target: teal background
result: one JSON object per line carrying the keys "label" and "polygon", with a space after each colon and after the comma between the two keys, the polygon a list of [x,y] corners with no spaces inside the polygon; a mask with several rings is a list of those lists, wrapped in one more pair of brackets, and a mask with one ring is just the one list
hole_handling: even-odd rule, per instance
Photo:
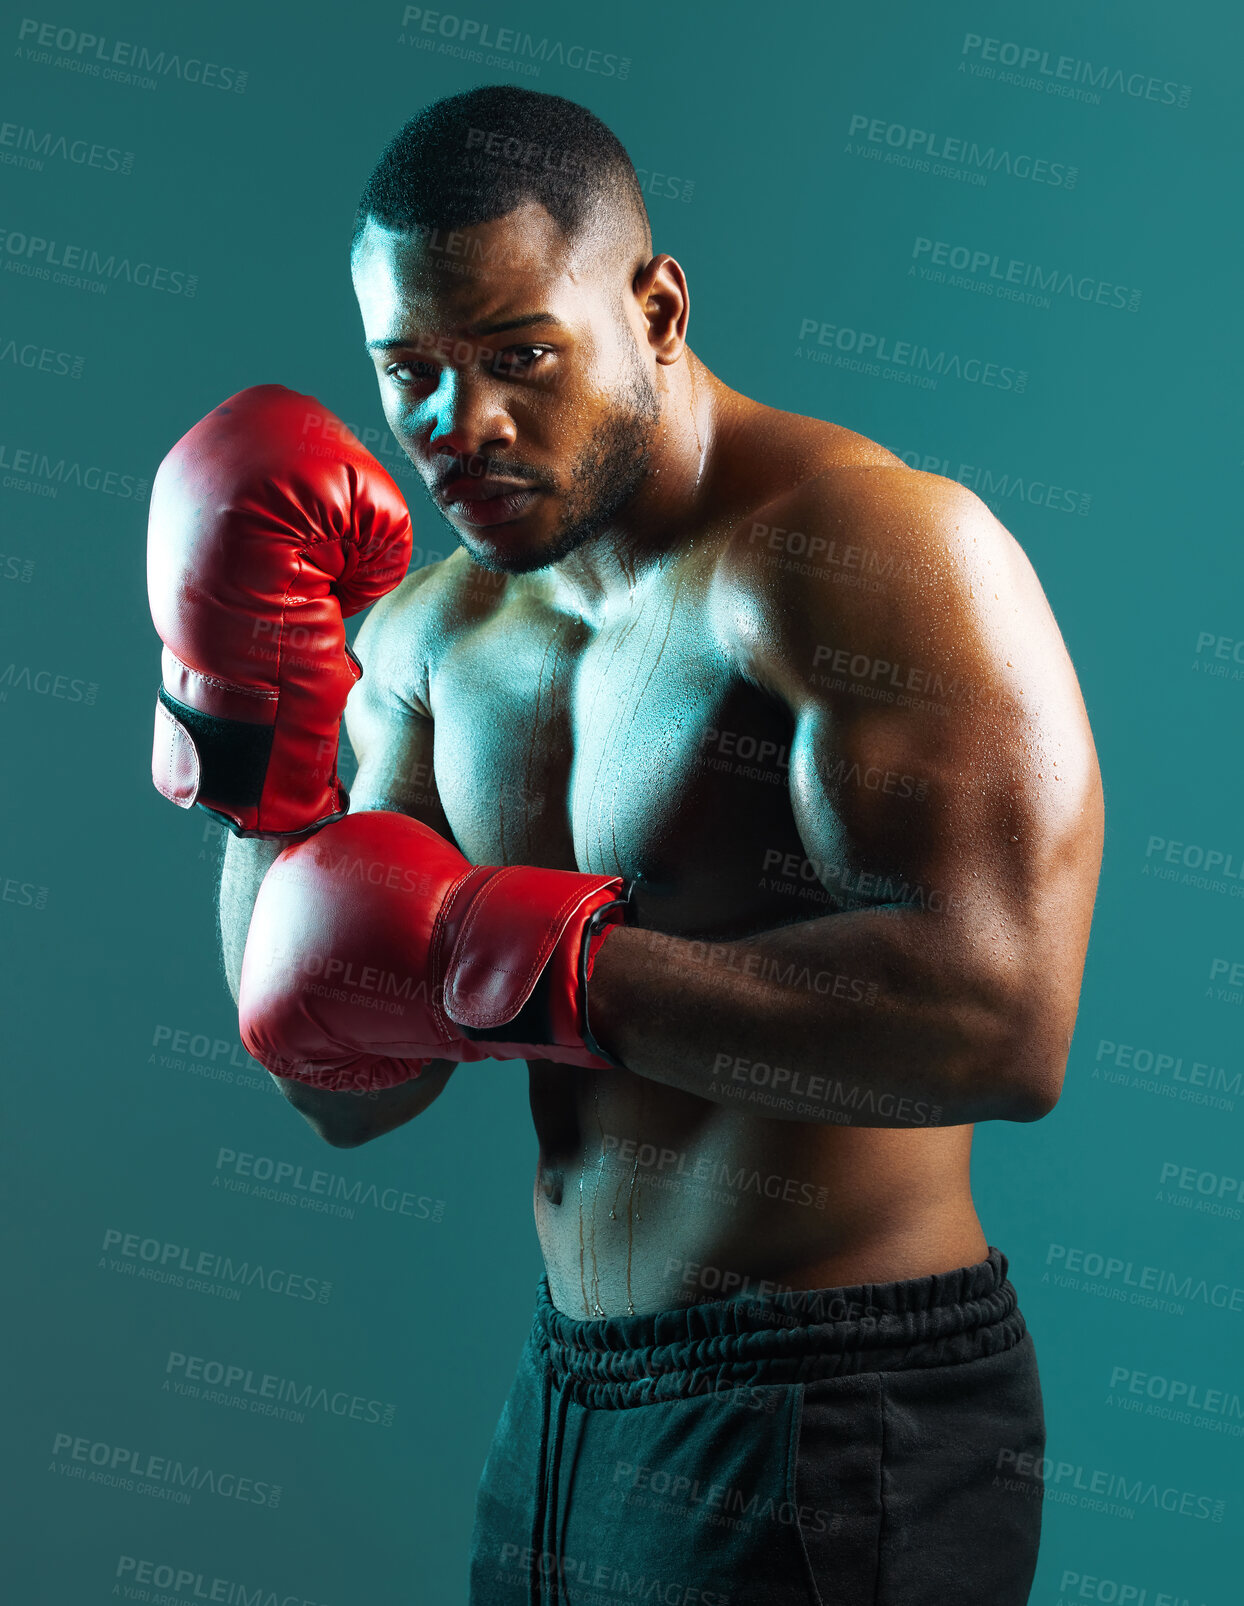
{"label": "teal background", "polygon": [[[606,120],[650,178],[655,243],[681,260],[693,288],[692,347],[729,384],[776,406],[842,422],[950,475],[989,469],[990,501],[1033,559],[1078,667],[1105,772],[1109,839],[1077,1033],[1061,1104],[1037,1126],[986,1125],[976,1137],[975,1194],[989,1240],[1005,1250],[1041,1355],[1052,1459],[1067,1464],[1050,1499],[1034,1603],[1111,1598],[1129,1584],[1152,1606],[1227,1606],[1238,1599],[1241,1405],[1226,1431],[1119,1407],[1113,1368],[1240,1395],[1243,1314],[1190,1297],[1157,1311],[1057,1278],[1063,1250],[1079,1249],[1211,1284],[1244,1284],[1242,1212],[1214,1215],[1166,1198],[1164,1164],[1236,1180],[1244,1174],[1243,996],[1213,966],[1244,961],[1240,730],[1244,693],[1239,424],[1232,377],[1238,365],[1238,13],[1224,6],[1022,4],[678,5],[659,12],[475,0],[455,16],[630,58],[626,79],[546,62],[534,77],[402,43],[402,4],[223,4],[207,7],[64,5],[40,20],[247,72],[241,93],[163,77],[154,90],[116,83],[24,54],[20,18],[6,21],[0,122],[134,153],[128,175],[48,157],[32,168],[0,130],[3,228],[198,275],[193,298],[113,281],[101,295],[23,274],[12,234],[0,243],[3,412],[0,695],[5,827],[0,879],[6,1074],[8,1492],[12,1600],[83,1606],[113,1598],[123,1555],[331,1606],[462,1600],[474,1486],[528,1321],[539,1263],[529,1207],[535,1152],[523,1079],[511,1065],[464,1078],[418,1123],[361,1151],[326,1149],[245,1061],[216,955],[213,904],[219,831],[159,800],[147,779],[158,652],[144,597],[145,487],[165,450],[205,411],[243,386],[272,380],[312,393],[358,428],[384,430],[347,273],[346,241],[356,196],[387,135],[424,103],[481,82],[521,82],[584,102]],[[1135,312],[1055,297],[1047,310],[910,275],[917,236],[1070,270],[1143,291]],[[393,1406],[392,1427],[308,1411],[305,1423],[272,1420],[163,1389],[172,1351],[286,1376]],[[1072,190],[993,173],[983,187],[857,155],[848,131],[856,114],[1077,167]],[[1192,86],[1183,107],[1104,90],[1095,105],[960,71],[970,32]],[[929,391],[797,355],[807,319],[1025,370],[1022,395],[944,377]],[[236,1302],[109,1269],[109,1230],[291,1271],[332,1287],[326,1304],[249,1287]],[[197,1492],[188,1507],[69,1475],[57,1434],[229,1471],[282,1490],[277,1507]],[[222,1146],[411,1193],[422,1217],[361,1204],[344,1220],[212,1186]],[[1181,1098],[1189,1083],[1136,1079],[1104,1041],[1222,1068],[1213,1105]],[[1083,1492],[1095,1472],[1208,1498],[1209,1518],[1137,1504],[1111,1513]],[[1237,878],[1203,887],[1150,839],[1233,855]],[[446,551],[448,534],[405,472],[423,561]],[[1015,481],[1068,488],[1075,513],[1026,501]],[[23,450],[67,463],[59,481],[21,470]],[[111,490],[74,485],[72,463],[112,473]]]}

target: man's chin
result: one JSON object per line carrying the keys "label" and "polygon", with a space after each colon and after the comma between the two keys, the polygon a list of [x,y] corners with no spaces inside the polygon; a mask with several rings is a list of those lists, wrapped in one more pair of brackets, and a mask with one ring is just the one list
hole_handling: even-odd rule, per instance
{"label": "man's chin", "polygon": [[517,520],[507,524],[466,529],[454,526],[458,538],[474,563],[487,570],[512,574],[524,574],[546,568],[562,560],[597,533],[595,527],[582,522],[569,529],[537,530],[527,528],[528,520]]}
{"label": "man's chin", "polygon": [[468,530],[455,526],[455,532],[468,555],[478,566],[493,572],[519,574],[531,572],[546,567],[557,559],[555,538],[546,536],[542,538],[521,531],[520,523],[507,526],[496,526],[486,530],[475,528]]}

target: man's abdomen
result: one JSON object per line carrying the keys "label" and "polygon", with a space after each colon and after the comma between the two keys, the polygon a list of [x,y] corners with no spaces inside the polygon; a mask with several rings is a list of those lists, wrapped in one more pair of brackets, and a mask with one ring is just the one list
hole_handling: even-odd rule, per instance
{"label": "man's abdomen", "polygon": [[735,1112],[625,1072],[587,1072],[533,1063],[530,1097],[542,1153],[534,1193],[535,1215],[552,1297],[559,1311],[580,1318],[650,1312],[732,1297],[764,1298],[785,1288],[811,1288],[920,1277],[982,1259],[987,1245],[972,1204],[968,1178],[971,1129],[886,1130],[790,1122]]}

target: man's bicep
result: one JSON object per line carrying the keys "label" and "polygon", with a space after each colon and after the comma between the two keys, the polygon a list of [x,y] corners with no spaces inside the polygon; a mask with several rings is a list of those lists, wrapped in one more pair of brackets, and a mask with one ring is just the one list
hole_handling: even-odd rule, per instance
{"label": "man's bicep", "polygon": [[791,798],[796,824],[814,873],[842,909],[901,905],[948,915],[963,906],[970,889],[981,894],[996,880],[1015,881],[1014,849],[1024,805],[1003,753],[996,746],[987,769],[976,722],[963,711],[934,712],[882,707],[844,711],[817,697],[808,700],[798,714],[790,759]]}
{"label": "man's bicep", "polygon": [[983,599],[973,576],[944,570],[937,602],[943,616],[930,627],[918,604],[895,602],[880,620],[856,617],[848,645],[832,644],[800,686],[790,770],[795,819],[810,856],[827,859],[827,888],[846,908],[902,904],[971,924],[979,935],[1006,927],[1014,936],[1027,931],[1034,954],[1052,936],[1051,912],[1093,874],[1093,842],[1100,791],[1092,743],[1075,679],[1056,627],[1036,586],[1012,585],[998,572]]}
{"label": "man's bicep", "polygon": [[777,571],[770,581],[774,647],[764,642],[760,672],[796,718],[790,769],[792,807],[809,857],[826,862],[829,889],[847,907],[907,901],[927,907],[965,896],[1013,899],[1021,909],[1050,860],[1082,824],[1096,781],[1095,759],[1073,670],[1037,580],[1018,546],[971,493],[934,477],[887,470],[864,472],[808,488],[789,520],[840,545],[849,535],[859,564],[868,559],[880,577],[873,586],[837,586],[827,570],[812,582]]}
{"label": "man's bicep", "polygon": [[351,812],[389,810],[412,816],[452,841],[452,834],[438,795],[434,770],[434,728],[432,718],[415,702],[416,689],[404,683],[412,678],[411,653],[402,649],[400,616],[383,617],[378,610],[367,620],[356,647],[364,673],[352,690],[346,705],[345,728],[358,765],[351,789]]}
{"label": "man's bicep", "polygon": [[433,722],[390,694],[365,675],[351,693],[346,712],[346,731],[359,766],[351,790],[351,811],[390,810],[413,816],[447,836],[448,828],[436,788],[433,760]]}

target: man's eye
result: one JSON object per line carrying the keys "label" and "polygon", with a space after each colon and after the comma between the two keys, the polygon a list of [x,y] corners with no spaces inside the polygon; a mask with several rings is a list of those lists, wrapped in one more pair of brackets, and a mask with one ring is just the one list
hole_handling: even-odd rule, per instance
{"label": "man's eye", "polygon": [[517,377],[529,374],[543,356],[548,354],[549,348],[541,346],[519,346],[507,349],[497,354],[492,366],[494,372],[509,377]]}
{"label": "man's eye", "polygon": [[434,378],[432,366],[425,363],[402,363],[389,365],[384,372],[400,386],[413,386],[425,384]]}

